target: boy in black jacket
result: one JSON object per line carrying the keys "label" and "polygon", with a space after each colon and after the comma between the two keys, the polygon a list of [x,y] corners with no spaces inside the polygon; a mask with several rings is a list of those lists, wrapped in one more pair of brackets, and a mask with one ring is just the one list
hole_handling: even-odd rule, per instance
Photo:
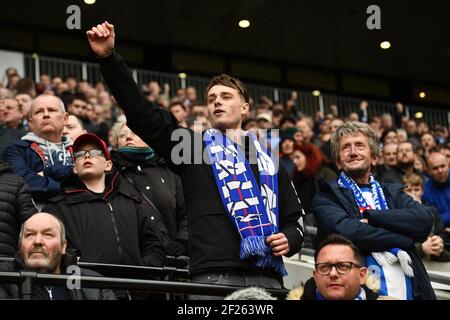
{"label": "boy in black jacket", "polygon": [[99,138],[92,134],[83,134],[76,139],[73,146],[74,156],[74,174],[62,184],[63,193],[51,199],[45,207],[45,211],[54,214],[62,220],[67,229],[68,244],[81,252],[80,261],[89,262],[154,266],[158,267],[163,265],[165,258],[165,254],[158,234],[153,225],[152,216],[146,210],[127,184],[121,184],[119,173],[112,170],[112,163],[106,144]]}

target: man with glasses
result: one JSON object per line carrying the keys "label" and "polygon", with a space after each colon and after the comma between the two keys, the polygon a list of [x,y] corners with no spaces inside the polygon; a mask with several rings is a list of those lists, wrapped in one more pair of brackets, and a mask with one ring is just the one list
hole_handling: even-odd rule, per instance
{"label": "man with glasses", "polygon": [[[306,282],[301,299],[302,300],[375,300],[380,297],[364,285],[367,273],[367,269],[364,265],[364,259],[359,250],[352,242],[340,235],[332,234],[323,241],[315,253],[315,269],[313,272],[313,277]],[[299,287],[290,293],[290,297],[293,297],[294,293],[299,291]]]}
{"label": "man with glasses", "polygon": [[107,147],[104,141],[92,134],[87,133],[79,136],[74,142],[73,146],[74,158],[73,175],[64,181],[62,185],[62,194],[50,199],[44,210],[57,216],[67,228],[67,236],[69,248],[76,249],[80,252],[80,260],[87,262],[155,266],[163,266],[165,255],[158,234],[154,227],[156,219],[152,214],[151,209],[144,207],[127,183],[122,184],[119,173],[113,167]]}

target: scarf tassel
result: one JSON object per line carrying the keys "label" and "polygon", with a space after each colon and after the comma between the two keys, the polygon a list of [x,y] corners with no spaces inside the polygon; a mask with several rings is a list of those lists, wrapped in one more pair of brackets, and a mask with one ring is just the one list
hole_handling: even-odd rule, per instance
{"label": "scarf tassel", "polygon": [[267,238],[263,236],[250,236],[246,238],[245,238],[241,241],[240,254],[240,258],[243,259],[247,258],[251,256],[263,256],[267,254],[271,254],[271,251],[265,240]]}
{"label": "scarf tassel", "polygon": [[270,248],[265,241],[266,237],[262,236],[252,236],[246,238],[241,241],[240,258],[243,259],[253,256],[257,256],[258,258],[256,265],[262,268],[272,268],[279,274],[283,276],[287,276],[288,274],[285,268],[282,258],[273,256]]}

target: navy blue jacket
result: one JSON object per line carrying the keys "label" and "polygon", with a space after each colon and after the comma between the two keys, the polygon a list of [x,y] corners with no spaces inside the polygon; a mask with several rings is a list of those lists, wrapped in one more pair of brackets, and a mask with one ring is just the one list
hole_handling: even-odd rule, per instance
{"label": "navy blue jacket", "polygon": [[317,244],[328,235],[334,233],[342,235],[350,240],[365,254],[384,251],[394,248],[401,248],[411,256],[414,273],[414,299],[435,299],[435,295],[430,283],[426,270],[414,247],[414,242],[423,242],[427,239],[433,224],[433,215],[431,209],[418,203],[402,191],[403,186],[399,184],[385,184],[380,182],[390,210],[366,210],[365,215],[369,223],[362,223],[358,207],[351,191],[338,185],[337,181],[327,182],[323,178],[320,182],[321,191],[316,195],[312,204],[312,210],[318,225]]}
{"label": "navy blue jacket", "polygon": [[[64,165],[58,164],[51,166],[45,166],[44,161],[41,157],[38,152],[31,148],[31,141],[17,140],[7,147],[4,153],[4,159],[10,163],[13,167],[13,173],[22,177],[30,189],[34,200],[38,202],[44,202],[50,198],[60,193],[60,182],[66,177],[70,176],[73,171],[71,165]],[[38,172],[43,172],[43,176],[39,175]]]}

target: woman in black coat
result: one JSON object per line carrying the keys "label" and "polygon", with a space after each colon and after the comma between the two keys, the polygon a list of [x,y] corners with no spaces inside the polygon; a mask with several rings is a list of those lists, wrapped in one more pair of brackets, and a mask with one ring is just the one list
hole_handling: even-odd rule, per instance
{"label": "woman in black coat", "polygon": [[117,148],[111,152],[111,157],[114,165],[120,172],[124,180],[131,184],[135,189],[142,200],[146,202],[159,213],[166,229],[165,249],[167,254],[173,256],[183,256],[188,255],[187,248],[187,217],[184,202],[183,192],[180,178],[171,171],[168,168],[162,159],[158,159],[153,150],[127,127],[125,123],[114,126],[114,131]]}

